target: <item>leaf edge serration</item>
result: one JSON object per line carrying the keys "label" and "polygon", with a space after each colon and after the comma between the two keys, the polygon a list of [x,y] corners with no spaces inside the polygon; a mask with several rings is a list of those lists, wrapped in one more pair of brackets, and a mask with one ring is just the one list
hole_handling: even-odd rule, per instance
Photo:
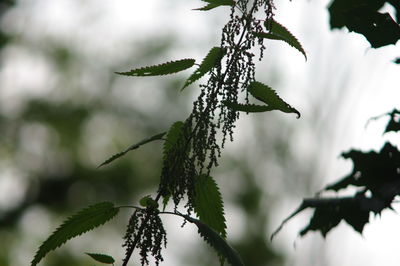
{"label": "leaf edge serration", "polygon": [[[71,239],[89,231],[104,224],[110,220],[118,214],[120,208],[115,208],[113,203],[109,202],[101,202],[87,207],[81,210],[68,218],[45,240],[39,248],[31,262],[31,266],[37,265],[50,251],[54,250],[62,245]],[[85,226],[79,230],[77,230],[77,226],[90,219],[96,218],[97,215],[98,220],[95,220]],[[72,224],[77,223],[75,226]],[[107,216],[103,215],[107,214]]]}
{"label": "leaf edge serration", "polygon": [[139,77],[150,76],[159,76],[173,74],[187,69],[191,67],[195,64],[195,60],[191,58],[187,58],[185,59],[170,61],[161,64],[143,67],[133,69],[129,71],[125,72],[115,72],[116,74],[128,76],[135,76]]}

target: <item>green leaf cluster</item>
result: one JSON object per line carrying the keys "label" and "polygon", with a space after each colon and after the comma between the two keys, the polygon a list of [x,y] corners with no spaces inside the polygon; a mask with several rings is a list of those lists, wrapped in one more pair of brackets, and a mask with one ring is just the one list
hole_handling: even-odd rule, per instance
{"label": "green leaf cluster", "polygon": [[[147,257],[151,253],[157,265],[162,261],[161,250],[166,244],[166,235],[160,215],[167,213],[183,216],[188,222],[196,224],[201,237],[216,250],[221,259],[221,264],[225,260],[233,266],[240,266],[244,265],[238,253],[226,242],[227,230],[222,197],[216,182],[210,175],[212,168],[218,165],[218,160],[227,138],[232,138],[239,111],[256,113],[277,110],[287,113],[295,113],[300,118],[300,113],[277,95],[272,88],[255,80],[255,66],[252,49],[259,44],[261,60],[264,49],[262,38],[284,41],[298,50],[307,58],[304,50],[299,41],[283,26],[271,18],[273,5],[268,0],[252,1],[216,0],[202,0],[208,4],[195,10],[207,11],[220,6],[232,6],[230,20],[223,28],[220,47],[212,47],[197,68],[186,80],[181,91],[204,76],[209,75],[207,83],[200,85],[201,92],[194,103],[192,112],[185,122],[179,121],[172,124],[167,132],[162,132],[140,141],[106,159],[99,167],[110,163],[131,151],[156,140],[164,140],[162,155],[163,163],[157,195],[153,198],[147,195],[139,200],[140,207],[132,206],[135,210],[129,221],[125,237],[126,256],[123,261],[123,266],[127,264],[134,249],[139,249],[142,265],[149,264]],[[103,202],[84,209],[66,220],[40,247],[32,262],[32,266],[36,265],[47,253],[63,244],[68,240],[103,224],[115,216],[119,210],[112,203]],[[168,75],[191,68],[195,63],[194,59],[187,58],[155,65],[137,68],[124,72],[115,72],[121,75],[138,77]],[[263,103],[263,105],[237,103],[237,100],[245,90],[246,98],[250,95]],[[100,263],[113,264],[114,260],[111,256],[93,253],[86,254]],[[264,24],[268,32],[263,32],[262,25],[256,20],[255,14],[262,9],[268,19]],[[174,213],[158,210],[160,199],[164,204],[164,211],[170,197],[175,205]],[[178,213],[177,208],[182,200],[187,200],[185,207],[188,214],[194,212],[199,219]],[[222,133],[221,139],[216,138]]]}

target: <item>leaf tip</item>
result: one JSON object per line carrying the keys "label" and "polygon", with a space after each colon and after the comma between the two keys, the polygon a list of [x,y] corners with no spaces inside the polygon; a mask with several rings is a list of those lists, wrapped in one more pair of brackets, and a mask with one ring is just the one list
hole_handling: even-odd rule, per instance
{"label": "leaf tip", "polygon": [[92,253],[86,252],[84,253],[89,256],[94,260],[100,263],[109,264],[113,264],[115,261],[113,257],[105,254]]}
{"label": "leaf tip", "polygon": [[114,74],[121,75],[127,75],[127,72],[114,72]]}

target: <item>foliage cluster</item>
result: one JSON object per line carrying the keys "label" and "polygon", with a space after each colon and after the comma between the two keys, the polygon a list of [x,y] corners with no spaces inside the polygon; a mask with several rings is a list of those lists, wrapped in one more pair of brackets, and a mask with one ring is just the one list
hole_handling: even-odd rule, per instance
{"label": "foliage cluster", "polygon": [[[357,232],[362,233],[364,226],[368,223],[371,214],[378,215],[385,209],[391,209],[396,197],[400,195],[400,153],[399,148],[387,141],[379,152],[373,151],[365,152],[353,149],[347,152],[342,153],[342,158],[349,159],[353,162],[353,169],[351,173],[333,184],[326,187],[318,193],[316,198],[309,198],[305,199],[294,213],[289,216],[272,236],[274,236],[281,228],[283,224],[300,212],[308,208],[314,208],[314,213],[309,224],[300,233],[301,237],[310,231],[318,231],[325,237],[330,230],[335,227],[343,220],[349,224]],[[400,111],[395,109],[386,115],[390,118],[384,134],[391,132],[392,134],[400,131]],[[345,189],[350,186],[356,187],[356,191],[353,196],[346,196],[330,198],[320,196],[323,192],[331,190],[336,191]]]}
{"label": "foliage cluster", "polygon": [[[148,256],[152,255],[157,265],[163,260],[161,252],[168,242],[160,215],[169,214],[181,217],[187,222],[196,225],[200,236],[216,250],[220,258],[221,264],[224,260],[233,265],[244,265],[238,254],[226,241],[226,224],[222,197],[217,184],[211,174],[212,169],[218,165],[218,160],[227,140],[233,140],[233,131],[240,112],[251,113],[277,110],[287,113],[295,113],[300,118],[300,113],[286,102],[271,88],[261,82],[255,80],[254,48],[258,47],[261,61],[265,49],[264,41],[269,39],[283,41],[298,50],[306,57],[305,52],[300,43],[286,28],[273,19],[273,2],[268,0],[260,0],[250,1],[246,0],[230,1],[206,0],[207,5],[197,10],[205,11],[222,6],[230,6],[230,19],[223,28],[220,46],[212,47],[200,63],[196,64],[196,60],[191,58],[171,61],[157,65],[137,68],[124,72],[115,72],[120,75],[138,77],[167,75],[182,71],[197,65],[197,69],[188,78],[181,89],[185,89],[207,74],[208,80],[200,85],[200,93],[193,105],[192,111],[186,120],[173,123],[168,130],[145,139],[112,156],[99,166],[105,166],[129,152],[153,141],[160,140],[164,142],[162,156],[162,167],[157,194],[144,196],[140,201],[140,206],[116,206],[109,202],[92,205],[73,216],[57,229],[40,247],[32,263],[35,266],[49,252],[68,240],[104,223],[116,215],[120,209],[128,207],[135,209],[129,221],[124,239],[126,252],[122,265],[127,265],[135,249],[139,249],[142,265],[149,264]],[[104,216],[92,214],[104,205],[108,207]],[[251,104],[251,96],[263,104]],[[173,207],[171,211],[167,211],[169,201]],[[198,219],[192,217],[194,212]]]}
{"label": "foliage cluster", "polygon": [[[300,233],[301,237],[310,231],[318,231],[325,237],[330,230],[335,227],[343,220],[358,232],[361,233],[368,222],[371,214],[378,215],[385,209],[391,209],[396,196],[400,196],[400,148],[387,141],[379,152],[373,151],[365,152],[353,149],[340,155],[346,159],[350,159],[353,163],[353,169],[351,173],[335,183],[326,187],[313,198],[304,199],[296,211],[283,221],[272,237],[282,228],[283,224],[300,212],[308,208],[314,208],[314,213],[309,224]],[[385,1],[377,0],[372,1],[354,0],[348,1],[334,0],[329,7],[331,29],[345,27],[364,36],[374,49],[396,43],[400,38],[400,6],[398,1]],[[386,114],[390,119],[383,134],[397,134],[400,129],[399,110],[395,109]],[[321,197],[322,193],[329,190],[338,191],[350,186],[356,187],[356,191],[353,196],[346,196],[331,198]],[[383,13],[379,11],[385,3],[392,6],[396,13],[394,20],[390,13]],[[393,61],[398,64],[398,59]]]}
{"label": "foliage cluster", "polygon": [[[67,219],[40,247],[30,265],[36,265],[51,251],[57,248],[68,240],[103,224],[118,214],[121,209],[134,209],[127,226],[123,245],[126,249],[123,265],[127,265],[135,249],[139,249],[141,265],[149,265],[149,255],[154,258],[156,265],[163,261],[162,250],[167,246],[167,234],[160,216],[165,215],[174,215],[196,226],[199,234],[217,253],[222,264],[225,260],[232,265],[245,265],[239,255],[227,242],[226,225],[223,201],[219,188],[211,174],[212,170],[216,167],[227,139],[232,141],[235,126],[241,112],[249,114],[276,110],[286,113],[293,113],[300,117],[300,112],[285,101],[269,86],[255,79],[255,48],[259,51],[259,61],[263,58],[266,40],[278,40],[286,43],[296,49],[307,58],[304,48],[289,30],[274,19],[274,6],[272,0],[203,0],[206,5],[195,10],[205,11],[224,6],[230,7],[229,20],[222,29],[221,42],[219,46],[212,47],[202,61],[198,63],[192,58],[174,60],[154,66],[139,67],[117,74],[126,76],[141,77],[167,75],[186,70],[196,65],[197,69],[190,75],[181,88],[183,90],[202,78],[208,77],[199,85],[200,91],[187,120],[174,122],[168,130],[145,139],[112,156],[99,166],[104,166],[145,144],[155,141],[163,141],[162,164],[158,188],[154,195],[144,196],[136,206],[116,206],[109,202],[98,203],[88,207]],[[365,153],[354,150],[343,154],[343,158],[350,158],[355,164],[351,174],[325,189],[337,191],[351,185],[359,188],[354,197],[305,199],[299,208],[289,219],[309,206],[316,209],[309,225],[299,234],[303,235],[312,230],[319,230],[324,236],[343,219],[360,233],[368,221],[370,212],[377,214],[385,208],[390,208],[395,196],[400,195],[399,174],[400,153],[396,147],[387,142],[380,152]],[[350,30],[363,34],[374,48],[396,43],[400,36],[398,23],[388,14],[382,14],[378,12],[384,1],[346,1],[334,0],[330,7],[332,29],[345,26]],[[390,115],[391,119],[387,131],[399,131],[399,110],[394,110]],[[114,264],[114,259],[109,255],[88,253],[90,257],[101,263]],[[398,12],[399,6],[391,2]],[[253,103],[254,98],[262,103]]]}

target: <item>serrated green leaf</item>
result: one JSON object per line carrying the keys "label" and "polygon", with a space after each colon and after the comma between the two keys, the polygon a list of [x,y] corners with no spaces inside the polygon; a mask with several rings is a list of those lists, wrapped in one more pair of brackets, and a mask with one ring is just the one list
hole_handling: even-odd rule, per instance
{"label": "serrated green leaf", "polygon": [[115,160],[123,156],[130,151],[134,150],[138,148],[143,145],[153,141],[162,139],[162,138],[166,133],[167,132],[164,132],[157,134],[149,138],[147,138],[139,142],[132,145],[123,151],[113,155],[97,167],[100,167],[110,163]]}
{"label": "serrated green leaf", "polygon": [[216,183],[212,177],[207,175],[201,175],[196,177],[195,186],[194,211],[202,222],[208,225],[221,235],[224,238],[226,238],[226,225],[225,220],[223,203],[221,195],[218,187]]}
{"label": "serrated green leaf", "polygon": [[158,208],[158,203],[153,199],[152,199],[150,195],[148,195],[146,196],[142,198],[141,198],[139,202],[142,207]]}
{"label": "serrated green leaf", "polygon": [[285,42],[296,49],[303,54],[307,61],[307,57],[306,53],[301,44],[295,36],[285,27],[276,21],[272,19],[264,22],[266,29],[270,32],[266,33],[254,32],[253,34],[258,37],[263,38],[265,38],[275,40],[280,40]]}
{"label": "serrated green leaf", "polygon": [[191,84],[199,79],[212,69],[215,66],[220,62],[223,56],[223,49],[219,47],[213,47],[208,53],[206,57],[203,60],[199,67],[186,81],[182,89],[180,90],[182,90]]}
{"label": "serrated green leaf", "polygon": [[236,111],[246,112],[251,113],[253,113],[262,112],[275,110],[269,106],[265,106],[250,104],[242,104],[225,101],[223,101],[223,104],[232,109]]}
{"label": "serrated green leaf", "polygon": [[[183,133],[184,124],[182,121],[178,121],[174,123],[173,123],[170,128],[166,136],[166,138],[164,142],[163,151],[163,158],[164,164],[168,162],[168,157],[169,155],[172,151],[174,147],[176,147],[177,143],[179,139]],[[171,196],[170,192],[165,191],[163,197],[163,206],[164,210],[165,208],[168,203]]]}
{"label": "serrated green leaf", "polygon": [[166,208],[171,197],[171,196],[170,192],[169,194],[163,195],[163,210],[164,212]]}
{"label": "serrated green leaf", "polygon": [[108,264],[113,264],[115,261],[113,257],[108,255],[103,254],[91,253],[84,253],[86,254],[96,261],[101,263]]}
{"label": "serrated green leaf", "polygon": [[221,237],[221,235],[209,226],[199,220],[193,218],[187,215],[180,215],[183,217],[189,222],[193,223],[197,226],[199,233],[210,246],[212,247],[220,254],[233,266],[245,266],[237,251],[227,243],[225,239]]}
{"label": "serrated green leaf", "polygon": [[37,265],[41,260],[41,259],[45,257],[47,253],[59,247],[63,244],[70,239],[80,235],[97,227],[105,223],[114,217],[119,212],[119,208],[114,207],[113,203],[107,202],[102,202],[88,207],[80,211],[76,214],[67,219],[64,223],[55,230],[52,234],[40,247],[31,263],[31,266]]}
{"label": "serrated green leaf", "polygon": [[164,144],[163,151],[164,155],[164,159],[166,158],[168,154],[176,144],[182,133],[184,124],[182,121],[178,121],[171,125],[171,126],[167,134]]}
{"label": "serrated green leaf", "polygon": [[251,82],[248,88],[248,92],[254,97],[259,100],[265,103],[274,110],[279,110],[286,113],[293,113],[297,114],[297,119],[301,116],[299,112],[294,108],[292,107],[278,96],[274,90],[268,86],[262,83],[255,81],[256,82]]}
{"label": "serrated green leaf", "polygon": [[209,4],[201,8],[193,9],[194,10],[206,11],[221,6],[233,6],[235,4],[233,0],[203,0],[203,1],[208,3]]}
{"label": "serrated green leaf", "polygon": [[139,68],[126,72],[116,72],[116,74],[131,76],[154,76],[171,74],[182,71],[191,67],[194,65],[195,61],[194,59],[181,59],[183,60],[172,61],[165,63],[157,65]]}

